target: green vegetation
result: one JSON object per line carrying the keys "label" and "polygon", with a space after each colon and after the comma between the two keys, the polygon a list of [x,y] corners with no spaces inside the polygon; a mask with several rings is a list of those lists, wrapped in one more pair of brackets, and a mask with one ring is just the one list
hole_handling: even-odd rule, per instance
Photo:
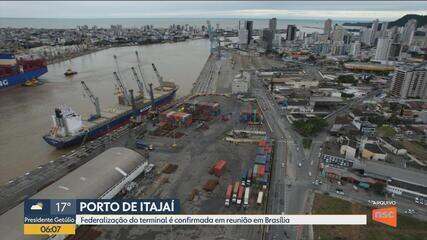
{"label": "green vegetation", "polygon": [[376,183],[372,185],[371,186],[371,190],[372,188],[373,192],[379,195],[384,195],[385,193],[385,184],[377,182],[378,183]]}
{"label": "green vegetation", "polygon": [[310,148],[312,143],[312,139],[310,138],[303,138],[303,139],[302,143],[304,148],[307,149],[309,149]]}
{"label": "green vegetation", "polygon": [[394,26],[402,27],[403,26],[411,19],[413,19],[417,20],[417,27],[421,27],[427,24],[427,15],[408,14],[404,16],[395,21],[389,23],[388,28],[390,28]]}
{"label": "green vegetation", "polygon": [[314,239],[319,239],[324,240],[328,239],[357,240],[363,239],[376,240],[419,240],[424,239],[427,234],[427,222],[403,215],[398,215],[398,226],[395,228],[387,226],[383,224],[371,221],[371,208],[355,203],[353,203],[340,199],[324,195],[316,194],[312,214],[367,214],[367,225],[339,226],[324,226],[318,225],[314,226]]}
{"label": "green vegetation", "polygon": [[379,127],[377,131],[379,135],[385,137],[389,137],[391,138],[395,136],[396,132],[393,128],[387,125],[381,125],[383,126]]}
{"label": "green vegetation", "polygon": [[356,85],[358,81],[355,79],[353,75],[340,75],[339,77],[338,75],[337,82],[341,84],[347,83],[348,84]]}
{"label": "green vegetation", "polygon": [[354,96],[354,94],[348,94],[344,92],[341,92],[341,97],[347,99],[355,97]]}
{"label": "green vegetation", "polygon": [[325,127],[327,126],[327,121],[321,118],[317,117],[316,118],[312,118],[304,121],[305,120],[299,120],[294,122],[293,125],[301,135],[306,136],[312,136],[319,132],[320,131]]}
{"label": "green vegetation", "polygon": [[[389,22],[388,27],[389,28],[393,27],[394,26],[402,27],[403,26],[411,19],[413,19],[417,20],[417,27],[421,27],[427,24],[427,15],[408,14],[392,22]],[[343,26],[364,26],[369,28],[372,26],[372,22],[353,22],[351,23],[344,23]]]}

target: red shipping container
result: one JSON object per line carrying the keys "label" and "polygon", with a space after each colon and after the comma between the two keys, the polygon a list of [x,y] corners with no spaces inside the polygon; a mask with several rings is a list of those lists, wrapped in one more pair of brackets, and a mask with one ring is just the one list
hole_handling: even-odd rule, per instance
{"label": "red shipping container", "polygon": [[224,160],[219,160],[215,165],[213,169],[214,170],[214,174],[219,177],[220,176],[222,175],[224,168],[225,170],[226,161]]}
{"label": "red shipping container", "polygon": [[258,175],[259,177],[263,177],[265,174],[265,165],[259,165],[257,171],[258,169]]}
{"label": "red shipping container", "polygon": [[263,140],[261,140],[258,145],[259,146],[263,147],[267,146],[267,141]]}

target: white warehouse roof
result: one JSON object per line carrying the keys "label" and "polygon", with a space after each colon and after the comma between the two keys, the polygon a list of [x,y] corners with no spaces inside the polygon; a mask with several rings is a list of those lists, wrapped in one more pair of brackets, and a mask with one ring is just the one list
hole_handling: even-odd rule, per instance
{"label": "white warehouse roof", "polygon": [[[140,167],[144,162],[142,156],[133,150],[121,147],[113,147],[104,152],[58,180],[31,197],[33,199],[96,199],[100,198],[111,189],[128,178],[130,173]],[[24,210],[24,204],[22,203],[0,216],[0,235],[2,239],[14,240],[31,239],[44,239],[43,237],[31,236],[23,236]]]}

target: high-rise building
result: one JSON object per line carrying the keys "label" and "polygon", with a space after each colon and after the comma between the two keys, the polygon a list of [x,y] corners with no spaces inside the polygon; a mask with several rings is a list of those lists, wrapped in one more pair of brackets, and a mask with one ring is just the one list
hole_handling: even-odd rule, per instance
{"label": "high-rise building", "polygon": [[273,18],[269,20],[269,28],[272,32],[274,34],[276,33],[277,27],[277,19],[275,18]]}
{"label": "high-rise building", "polygon": [[324,34],[329,35],[330,35],[333,29],[332,26],[332,21],[331,19],[327,19],[324,23]]}
{"label": "high-rise building", "polygon": [[238,40],[239,47],[243,49],[247,47],[248,43],[248,30],[247,30],[243,28],[242,28],[238,30],[239,40],[239,42]]}
{"label": "high-rise building", "polygon": [[392,40],[389,38],[379,38],[378,41],[375,55],[374,59],[378,61],[385,61],[389,60],[390,46],[391,48]]}
{"label": "high-rise building", "polygon": [[372,22],[371,30],[370,43],[371,46],[374,46],[378,37],[378,34],[379,20],[377,19]]}
{"label": "high-rise building", "polygon": [[252,39],[253,33],[253,21],[246,21],[245,25],[246,29],[248,32],[248,37],[247,44],[249,45]]}
{"label": "high-rise building", "polygon": [[345,55],[345,45],[343,41],[335,41],[332,46],[331,53],[333,55]]}
{"label": "high-rise building", "polygon": [[381,24],[381,28],[380,32],[379,37],[385,37],[387,36],[388,22],[382,22]]}
{"label": "high-rise building", "polygon": [[397,97],[404,98],[418,98],[427,99],[427,62],[422,63],[416,66],[412,66],[408,65],[397,68],[394,75],[391,87],[391,94]]}
{"label": "high-rise building", "polygon": [[411,19],[405,24],[401,37],[401,41],[403,45],[410,46],[413,38],[414,33],[416,30],[417,25],[417,21],[415,19]]}
{"label": "high-rise building", "polygon": [[355,42],[351,44],[349,56],[350,55],[354,57],[358,57],[360,55],[361,43],[359,41],[355,41]]}
{"label": "high-rise building", "polygon": [[264,28],[263,31],[262,38],[264,45],[264,47],[267,52],[271,52],[272,48],[274,35],[271,29],[267,28]]}
{"label": "high-rise building", "polygon": [[273,47],[279,48],[281,47],[282,37],[280,34],[274,34]]}
{"label": "high-rise building", "polygon": [[399,43],[393,42],[390,47],[389,58],[391,60],[397,60],[399,57],[401,50],[401,44]]}
{"label": "high-rise building", "polygon": [[[345,41],[345,39],[344,39],[348,34],[348,32],[343,26],[339,25],[335,25],[335,27],[332,33],[332,39],[334,42],[338,42]],[[349,41],[349,38],[347,38],[347,41]]]}
{"label": "high-rise building", "polygon": [[289,41],[294,41],[296,38],[297,27],[294,25],[288,25],[287,27],[287,31],[286,40]]}
{"label": "high-rise building", "polygon": [[366,45],[369,45],[370,47],[370,39],[372,31],[372,30],[365,27],[366,28],[361,28],[359,31],[361,42]]}
{"label": "high-rise building", "polygon": [[330,34],[332,30],[332,21],[331,19],[327,19],[324,23],[324,34],[329,35],[330,35]]}

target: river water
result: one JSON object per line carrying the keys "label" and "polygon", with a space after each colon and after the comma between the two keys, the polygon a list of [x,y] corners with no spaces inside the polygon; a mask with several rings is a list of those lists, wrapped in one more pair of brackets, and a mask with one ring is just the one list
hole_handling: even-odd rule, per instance
{"label": "river water", "polygon": [[[129,47],[112,48],[48,66],[49,72],[41,77],[45,84],[35,87],[17,87],[0,92],[0,184],[4,184],[9,180],[41,165],[64,154],[65,150],[57,150],[43,141],[42,136],[49,131],[51,124],[51,116],[55,107],[61,104],[67,104],[85,117],[96,110],[88,97],[84,97],[80,83],[83,79],[88,86],[100,100],[101,108],[107,108],[118,103],[114,95],[113,73],[117,69],[112,55],[117,55],[122,79],[129,88],[137,89],[137,85],[131,78],[130,66],[136,66],[135,50],[139,51],[142,56],[144,77],[148,82],[152,82],[154,86],[158,84],[151,66],[153,61],[165,80],[172,80],[181,87],[177,94],[181,96],[189,93],[203,66],[209,54],[209,43],[206,39],[176,43]],[[62,74],[70,67],[79,74],[67,78]]]}

